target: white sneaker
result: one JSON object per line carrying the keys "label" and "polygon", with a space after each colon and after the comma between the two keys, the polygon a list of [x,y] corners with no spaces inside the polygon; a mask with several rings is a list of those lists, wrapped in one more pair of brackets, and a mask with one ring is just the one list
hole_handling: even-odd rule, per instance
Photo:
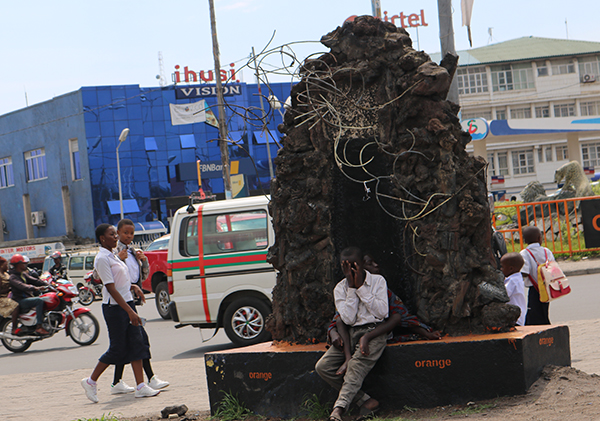
{"label": "white sneaker", "polygon": [[136,389],[135,393],[135,397],[137,398],[150,397],[158,395],[160,392],[160,390],[156,390],[152,388],[145,384],[144,385],[141,389]]}
{"label": "white sneaker", "polygon": [[170,384],[169,382],[161,380],[154,375],[148,384],[149,387],[156,390],[165,388],[169,386]]}
{"label": "white sneaker", "polygon": [[97,395],[97,387],[96,385],[92,385],[87,382],[88,378],[85,378],[81,380],[81,384],[84,389],[86,393],[87,398],[91,401],[95,403],[99,402]]}
{"label": "white sneaker", "polygon": [[121,381],[115,385],[111,385],[111,394],[124,394],[133,392],[137,389],[136,388],[128,386],[122,379]]}

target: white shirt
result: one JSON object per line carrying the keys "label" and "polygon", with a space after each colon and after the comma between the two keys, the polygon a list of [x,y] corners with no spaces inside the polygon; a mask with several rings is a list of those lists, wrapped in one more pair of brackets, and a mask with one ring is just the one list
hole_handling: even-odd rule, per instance
{"label": "white shirt", "polygon": [[365,270],[365,280],[363,284],[360,288],[349,288],[347,279],[345,278],[336,285],[334,292],[335,306],[342,320],[346,325],[353,326],[359,326],[370,323],[380,322],[388,317],[389,309],[386,280],[383,276],[371,274]]}
{"label": "white shirt", "polygon": [[[120,249],[127,249],[127,257],[125,261],[128,268],[131,283],[135,283],[139,280],[140,274],[140,264],[138,260],[133,253],[135,251],[119,241]],[[119,255],[116,251],[114,255]]]}
{"label": "white shirt", "polygon": [[525,321],[527,309],[525,294],[525,290],[523,278],[521,273],[517,272],[505,278],[504,282],[508,295],[510,299],[508,303],[518,306],[521,310],[521,315],[517,321],[517,325],[521,326],[525,326]]}
{"label": "white shirt", "polygon": [[98,274],[104,285],[102,293],[103,297],[103,304],[118,304],[115,300],[109,293],[106,287],[107,284],[113,283],[116,289],[126,302],[132,301],[133,297],[130,290],[131,286],[127,265],[123,262],[110,251],[102,247],[94,260],[94,266]]}
{"label": "white shirt", "polygon": [[[526,287],[534,286],[527,275],[531,275],[537,283],[537,268],[539,264],[545,263],[547,254],[547,261],[555,261],[553,254],[550,250],[542,246],[538,243],[532,243],[525,249],[520,251],[520,253],[524,260],[524,264],[521,270],[523,274],[524,283]],[[534,260],[531,255],[532,253],[535,258]]]}

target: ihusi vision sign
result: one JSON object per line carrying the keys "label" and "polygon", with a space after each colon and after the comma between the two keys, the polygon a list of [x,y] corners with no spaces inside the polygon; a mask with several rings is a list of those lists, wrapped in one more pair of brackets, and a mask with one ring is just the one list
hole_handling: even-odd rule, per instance
{"label": "ihusi vision sign", "polygon": [[[216,86],[201,85],[201,86],[176,87],[175,90],[176,95],[176,99],[189,99],[212,96],[216,96]],[[242,89],[240,83],[235,85],[223,85],[223,95],[242,95]]]}

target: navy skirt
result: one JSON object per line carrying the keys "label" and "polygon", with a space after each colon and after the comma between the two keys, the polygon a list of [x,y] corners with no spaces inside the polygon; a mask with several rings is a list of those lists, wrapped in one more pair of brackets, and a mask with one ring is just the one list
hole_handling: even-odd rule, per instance
{"label": "navy skirt", "polygon": [[[142,326],[133,326],[126,311],[118,305],[114,305],[102,304],[103,314],[107,326],[109,338],[109,348],[99,359],[100,362],[107,364],[123,365],[131,362],[150,358],[148,338]],[[126,303],[135,311],[134,301]]]}

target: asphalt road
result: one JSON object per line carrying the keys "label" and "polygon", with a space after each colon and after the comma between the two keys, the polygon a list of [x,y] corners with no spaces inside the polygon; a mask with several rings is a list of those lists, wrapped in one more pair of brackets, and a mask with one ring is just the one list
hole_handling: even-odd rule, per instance
{"label": "asphalt road", "polygon": [[[108,348],[108,338],[102,314],[100,301],[96,301],[90,307],[93,313],[99,320],[101,332],[97,341],[92,346],[82,347],[76,344],[62,332],[49,339],[35,343],[23,354],[13,354],[0,345],[0,375],[93,368],[99,356]],[[171,361],[185,359],[202,359],[205,352],[234,348],[233,344],[229,341],[222,328],[215,337],[203,343],[199,330],[191,327],[175,329],[173,321],[161,319],[156,310],[152,295],[147,295],[147,304],[138,309],[141,316],[148,318],[146,327],[151,343],[152,361]],[[550,308],[550,319],[554,324],[577,320],[600,319],[600,307],[597,302],[600,295],[600,274],[571,277],[572,294],[551,303]],[[213,332],[212,330],[203,330],[204,339],[209,339]]]}
{"label": "asphalt road", "polygon": [[[89,346],[79,346],[62,332],[48,339],[33,343],[29,349],[23,353],[17,354],[10,352],[0,344],[0,375],[70,370],[94,367],[98,359],[108,349],[108,337],[101,309],[101,301],[96,301],[88,307],[99,321],[101,333],[99,337],[95,343]],[[146,330],[149,336],[151,345],[152,361],[165,361],[183,359],[203,358],[205,352],[227,349],[234,347],[225,334],[224,330],[220,329],[216,336],[203,344],[199,329],[188,327],[174,329],[175,323],[170,320],[164,320],[159,316],[154,303],[153,295],[147,295],[147,303],[138,309],[139,314],[147,319]],[[214,330],[202,330],[202,334],[207,341],[212,335]]]}

